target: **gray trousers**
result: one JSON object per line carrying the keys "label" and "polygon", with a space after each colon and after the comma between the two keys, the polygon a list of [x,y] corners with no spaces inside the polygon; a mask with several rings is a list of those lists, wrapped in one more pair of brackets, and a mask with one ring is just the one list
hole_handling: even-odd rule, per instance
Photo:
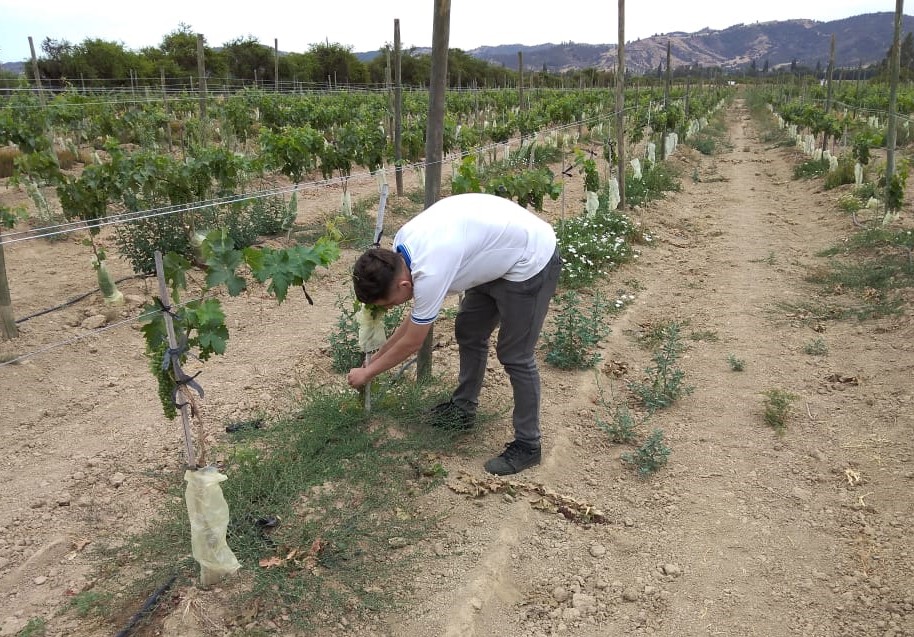
{"label": "gray trousers", "polygon": [[513,422],[516,440],[535,446],[540,444],[540,378],[535,356],[535,349],[551,299],[555,292],[561,268],[561,260],[557,249],[551,260],[542,271],[526,281],[516,282],[500,279],[474,287],[466,291],[456,316],[455,334],[459,349],[459,372],[458,385],[453,395],[454,403],[471,413],[475,413],[486,369],[490,337],[496,326],[499,326],[496,348],[497,356],[510,378],[514,399]]}

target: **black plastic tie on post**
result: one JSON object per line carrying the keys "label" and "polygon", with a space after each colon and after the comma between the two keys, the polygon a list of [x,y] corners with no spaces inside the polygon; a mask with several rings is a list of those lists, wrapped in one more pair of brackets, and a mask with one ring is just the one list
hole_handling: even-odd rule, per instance
{"label": "black plastic tie on post", "polygon": [[162,299],[158,297],[153,297],[154,302],[162,313],[170,315],[174,320],[179,320],[179,318],[173,310],[173,306],[165,303]]}
{"label": "black plastic tie on post", "polygon": [[175,407],[180,408],[182,405],[178,403],[178,394],[181,387],[188,387],[196,391],[202,399],[204,396],[204,391],[200,385],[195,379],[201,372],[199,371],[191,376],[185,373],[181,366],[180,360],[183,355],[188,352],[187,336],[182,337],[182,342],[175,348],[167,348],[163,356],[162,365],[162,370],[165,371],[170,367],[172,368],[175,378],[176,385],[173,394],[173,400]]}

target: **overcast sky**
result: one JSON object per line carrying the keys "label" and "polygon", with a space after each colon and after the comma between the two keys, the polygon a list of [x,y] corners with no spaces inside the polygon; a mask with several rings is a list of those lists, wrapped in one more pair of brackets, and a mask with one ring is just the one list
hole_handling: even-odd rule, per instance
{"label": "overcast sky", "polygon": [[[88,38],[119,42],[132,51],[161,44],[162,38],[183,23],[205,36],[208,46],[219,46],[236,38],[250,36],[271,48],[276,38],[281,51],[304,52],[314,43],[327,41],[352,47],[355,52],[376,50],[393,41],[394,19],[399,18],[402,46],[431,47],[434,0],[369,0],[230,3],[207,0],[160,0],[143,2],[88,0],[43,0],[39,2],[0,0],[0,62],[19,61],[29,57],[28,36],[33,38],[37,54],[45,37],[77,44]],[[451,5],[449,47],[467,50],[486,45],[513,44],[531,45],[569,41],[594,44],[617,43],[617,3],[612,0],[564,0],[547,4],[528,0],[452,0]],[[681,0],[628,0],[625,10],[626,41],[674,31],[694,32],[706,27],[719,30],[736,24],[793,19],[833,20],[871,12],[895,12],[895,2],[888,0],[716,0],[690,4]],[[709,8],[696,11],[692,9],[701,3]]]}

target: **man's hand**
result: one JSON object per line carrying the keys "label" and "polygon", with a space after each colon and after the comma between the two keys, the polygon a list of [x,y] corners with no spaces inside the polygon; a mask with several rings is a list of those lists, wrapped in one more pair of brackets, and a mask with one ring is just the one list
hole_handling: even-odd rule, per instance
{"label": "man's hand", "polygon": [[371,378],[370,374],[368,372],[367,368],[363,367],[351,369],[347,377],[347,381],[352,388],[358,389],[364,386],[370,382]]}
{"label": "man's hand", "polygon": [[371,360],[367,366],[351,369],[347,377],[350,386],[357,389],[366,385],[376,376],[389,370],[404,361],[419,350],[430,329],[431,323],[420,325],[413,323],[408,317],[401,324],[395,333]]}

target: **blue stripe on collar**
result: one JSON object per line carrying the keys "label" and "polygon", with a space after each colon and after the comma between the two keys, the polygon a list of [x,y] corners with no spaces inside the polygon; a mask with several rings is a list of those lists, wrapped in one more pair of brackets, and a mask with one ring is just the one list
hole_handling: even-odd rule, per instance
{"label": "blue stripe on collar", "polygon": [[396,245],[396,252],[402,255],[408,269],[412,270],[411,263],[411,257],[409,253],[408,249],[404,244]]}

